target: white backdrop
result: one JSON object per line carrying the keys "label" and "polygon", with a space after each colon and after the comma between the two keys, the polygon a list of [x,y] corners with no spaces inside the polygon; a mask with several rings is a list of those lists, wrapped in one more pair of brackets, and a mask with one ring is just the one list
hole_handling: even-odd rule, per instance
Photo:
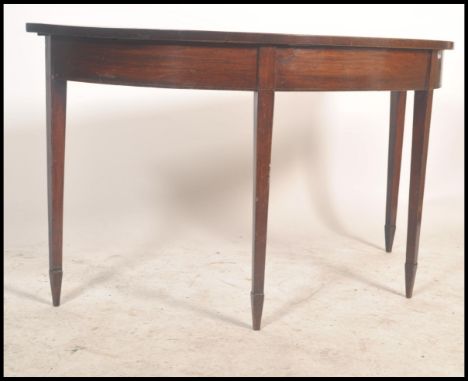
{"label": "white backdrop", "polygon": [[[462,6],[432,5],[366,6],[266,6],[10,5],[5,7],[5,147],[5,374],[9,376],[309,376],[461,376],[464,369],[463,247],[464,105],[464,10]],[[412,300],[404,298],[404,274],[413,94],[408,95],[399,208],[393,254],[384,252],[384,229],[390,92],[277,93],[275,105],[264,311],[261,332],[250,331],[249,278],[251,270],[253,108],[253,93],[142,88],[69,82],[68,88],[64,234],[64,273],[61,308],[52,309],[48,276],[44,38],[24,31],[26,22],[112,27],[190,29],[438,39],[455,41],[455,49],[444,53],[442,88],[435,91],[427,172],[418,275]]]}
{"label": "white backdrop", "polygon": [[[82,221],[83,227],[99,227],[101,236],[108,235],[109,243],[120,237],[119,223],[133,220],[143,227],[150,227],[148,220],[158,225],[179,211],[194,211],[192,225],[216,213],[219,222],[228,220],[239,230],[250,232],[253,95],[247,92],[171,90],[69,83],[66,167],[65,225]],[[6,248],[46,244],[46,201],[44,39],[25,31],[25,22],[35,22],[109,27],[189,29],[440,39],[455,41],[455,51],[445,51],[442,88],[435,92],[427,174],[426,205],[442,198],[455,198],[461,202],[463,191],[463,80],[464,67],[463,6],[432,5],[386,6],[311,5],[307,6],[206,6],[115,5],[111,6],[65,5],[10,5],[5,8],[5,220]],[[279,216],[287,212],[292,220],[306,214],[309,219],[333,228],[349,226],[357,231],[363,214],[374,220],[376,230],[383,232],[388,132],[389,92],[331,93],[278,93],[276,97],[272,169],[271,214]],[[406,226],[412,109],[411,92],[408,97],[398,227]],[[270,216],[272,231],[281,234],[291,226]],[[66,231],[66,239],[73,239],[74,229]],[[142,227],[139,231],[144,237],[147,233]],[[160,212],[167,207],[167,216]]]}

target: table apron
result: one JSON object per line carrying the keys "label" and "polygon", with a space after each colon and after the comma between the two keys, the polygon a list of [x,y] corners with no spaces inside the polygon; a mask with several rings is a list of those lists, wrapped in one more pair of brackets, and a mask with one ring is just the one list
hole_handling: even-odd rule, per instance
{"label": "table apron", "polygon": [[298,49],[294,48],[278,49],[276,55],[276,90],[324,91],[375,90],[421,90],[440,86],[440,59],[436,62],[439,66],[438,70],[433,71],[436,78],[430,78],[432,51],[425,50],[382,49],[374,48],[333,48],[320,48]]}
{"label": "table apron", "polygon": [[[166,44],[159,42],[137,41],[124,41],[105,39],[84,39],[50,36],[51,68],[53,78],[75,81],[153,87],[232,90],[257,90],[259,85],[258,76],[264,68],[258,66],[259,47],[247,47],[209,44],[205,45]],[[440,87],[441,54],[434,55],[434,51],[401,49],[319,47],[309,48],[275,47],[274,77],[275,91],[334,91],[357,90],[420,90]]]}

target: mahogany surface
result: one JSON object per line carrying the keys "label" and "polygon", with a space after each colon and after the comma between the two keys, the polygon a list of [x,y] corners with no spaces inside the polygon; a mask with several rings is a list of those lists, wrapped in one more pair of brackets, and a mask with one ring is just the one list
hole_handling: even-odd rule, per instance
{"label": "mahogany surface", "polygon": [[453,48],[453,43],[448,41],[330,36],[315,36],[254,33],[101,28],[27,23],[26,30],[46,37],[46,76],[48,199],[49,211],[49,267],[53,306],[59,306],[63,269],[62,260],[64,167],[67,81],[75,81],[121,85],[205,89],[254,91],[254,155],[252,288],[251,295],[253,330],[260,330],[264,298],[264,292],[270,165],[275,91],[349,91],[368,90],[391,91],[385,238],[385,249],[391,253],[395,233],[407,91],[415,91],[407,243],[405,274],[406,296],[412,297],[417,265],[433,91],[441,86],[442,50]]}
{"label": "mahogany surface", "polygon": [[304,46],[337,46],[360,47],[393,48],[424,49],[453,49],[453,43],[448,41],[408,39],[380,38],[333,36],[320,36],[285,34],[233,32],[209,31],[171,30],[115,28],[105,28],[28,23],[25,28],[29,32],[35,32],[41,35],[49,35],[73,37],[100,38],[126,40],[143,40],[192,43],[211,43],[249,45]]}

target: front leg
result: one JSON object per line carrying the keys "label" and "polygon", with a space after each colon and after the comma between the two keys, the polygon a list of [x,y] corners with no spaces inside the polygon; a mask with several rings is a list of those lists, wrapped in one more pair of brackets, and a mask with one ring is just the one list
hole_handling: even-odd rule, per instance
{"label": "front leg", "polygon": [[47,161],[48,195],[49,249],[49,273],[52,295],[53,305],[57,307],[60,303],[60,298],[62,278],[62,248],[63,226],[63,206],[64,172],[65,136],[66,114],[66,102],[67,84],[65,80],[54,78],[53,67],[53,59],[54,49],[52,37],[46,36],[46,92],[47,114]]}
{"label": "front leg", "polygon": [[414,106],[412,147],[410,187],[408,223],[407,245],[405,271],[406,298],[411,298],[412,296],[417,266],[423,201],[429,136],[433,91],[430,90],[426,91],[415,91]]}
{"label": "front leg", "polygon": [[260,330],[264,298],[265,257],[266,253],[269,183],[271,152],[275,78],[275,70],[276,50],[272,47],[259,48],[258,57],[258,88],[255,93],[254,114],[255,133],[254,152],[254,199],[253,208],[254,212],[253,233],[253,256],[251,300],[253,329]]}
{"label": "front leg", "polygon": [[265,265],[268,211],[269,191],[269,177],[271,152],[272,130],[274,98],[274,90],[259,90],[255,95],[255,147],[254,210],[253,255],[253,266],[251,300],[252,308],[253,330],[259,330],[260,328],[264,297],[264,285]]}

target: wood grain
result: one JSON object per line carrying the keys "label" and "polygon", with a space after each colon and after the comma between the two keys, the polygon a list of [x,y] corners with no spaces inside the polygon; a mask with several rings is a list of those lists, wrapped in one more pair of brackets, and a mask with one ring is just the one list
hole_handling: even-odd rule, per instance
{"label": "wood grain", "polygon": [[277,90],[289,91],[293,90],[298,91],[369,90],[396,90],[425,89],[429,86],[427,73],[428,73],[431,56],[429,51],[377,49],[351,49],[343,48],[339,49],[323,48],[297,49],[298,48],[277,49],[277,75],[276,86]]}
{"label": "wood grain", "polygon": [[257,52],[256,48],[199,47],[176,45],[165,45],[143,42],[135,42],[100,40],[95,39],[81,40],[53,37],[56,51],[56,62],[54,75],[58,78],[75,81],[141,86],[176,88],[217,89],[236,90],[254,90],[256,86]]}

